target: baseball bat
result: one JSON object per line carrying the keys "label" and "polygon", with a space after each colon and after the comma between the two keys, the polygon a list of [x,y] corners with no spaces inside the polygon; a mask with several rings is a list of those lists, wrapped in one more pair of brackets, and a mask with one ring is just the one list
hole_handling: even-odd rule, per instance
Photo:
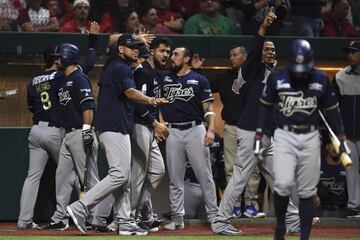
{"label": "baseball bat", "polygon": [[[325,118],[321,111],[319,110],[318,112],[328,131],[331,142],[337,153],[339,153],[340,144],[340,140],[338,138],[332,130]],[[340,157],[340,160],[345,168],[351,168],[352,166],[352,161],[348,154],[344,152],[343,152]]]}
{"label": "baseball bat", "polygon": [[2,99],[9,96],[17,94],[18,90],[19,89],[11,89],[13,90],[0,91],[0,99]]}
{"label": "baseball bat", "polygon": [[83,184],[81,184],[80,194],[79,195],[79,199],[82,199],[88,190],[87,182],[88,182],[87,178],[88,173],[88,169],[89,155],[91,146],[85,146],[84,145],[86,158],[84,170],[84,175]]}

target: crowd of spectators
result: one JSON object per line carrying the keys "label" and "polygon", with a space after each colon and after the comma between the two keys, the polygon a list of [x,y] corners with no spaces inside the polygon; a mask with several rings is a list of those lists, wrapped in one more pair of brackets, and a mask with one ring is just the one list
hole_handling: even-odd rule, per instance
{"label": "crowd of spectators", "polygon": [[95,21],[99,24],[101,33],[128,32],[135,32],[144,31],[157,34],[190,34],[213,35],[251,35],[255,33],[267,12],[272,9],[278,17],[277,21],[269,31],[269,35],[273,35],[341,37],[357,37],[360,31],[360,0],[0,0],[0,31],[47,32],[85,32],[89,29],[91,21]]}

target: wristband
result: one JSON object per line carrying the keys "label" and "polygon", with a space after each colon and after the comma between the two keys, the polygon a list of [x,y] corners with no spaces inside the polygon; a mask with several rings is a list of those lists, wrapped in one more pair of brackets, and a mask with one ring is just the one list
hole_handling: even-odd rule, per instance
{"label": "wristband", "polygon": [[215,129],[211,128],[208,128],[207,132],[213,133],[214,134],[215,133]]}
{"label": "wristband", "polygon": [[209,115],[211,115],[215,116],[215,112],[207,112],[204,114],[204,118],[205,118]]}
{"label": "wristband", "polygon": [[91,125],[87,124],[83,124],[82,129],[83,130],[87,130],[91,128]]}

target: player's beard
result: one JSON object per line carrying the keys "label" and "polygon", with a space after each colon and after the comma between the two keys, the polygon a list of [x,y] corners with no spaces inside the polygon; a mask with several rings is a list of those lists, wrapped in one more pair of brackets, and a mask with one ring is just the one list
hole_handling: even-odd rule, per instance
{"label": "player's beard", "polygon": [[183,67],[183,63],[179,64],[181,65],[175,65],[177,64],[173,63],[171,65],[171,71],[175,72],[173,73],[178,73]]}
{"label": "player's beard", "polygon": [[124,54],[124,59],[129,65],[133,63],[137,62],[137,57],[136,59],[133,57],[127,56],[129,55]]}
{"label": "player's beard", "polygon": [[157,60],[159,59],[153,58],[155,67],[157,69],[163,70],[167,68],[168,65],[166,61],[166,64],[164,65],[160,62],[162,61]]}

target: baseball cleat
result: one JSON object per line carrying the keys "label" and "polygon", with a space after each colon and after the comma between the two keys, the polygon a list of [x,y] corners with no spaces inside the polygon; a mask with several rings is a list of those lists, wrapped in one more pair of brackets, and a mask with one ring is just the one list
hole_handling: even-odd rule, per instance
{"label": "baseball cleat", "polygon": [[71,206],[67,206],[66,209],[69,215],[72,219],[74,223],[78,229],[81,233],[86,235],[87,233],[86,225],[85,223],[85,219],[84,219],[73,211],[70,207]]}
{"label": "baseball cleat", "polygon": [[60,221],[56,223],[52,221],[49,222],[41,224],[39,224],[36,228],[40,230],[49,230],[60,231],[64,231],[68,229],[69,228],[69,224],[65,224],[61,221]]}
{"label": "baseball cleat", "polygon": [[249,205],[251,206],[245,206],[244,215],[249,218],[265,218],[266,216],[266,214],[257,210],[253,205]]}
{"label": "baseball cleat", "polygon": [[134,235],[141,236],[148,235],[148,231],[144,229],[143,229],[136,224],[126,225],[120,224],[119,227],[119,235],[127,236]]}
{"label": "baseball cleat", "polygon": [[107,228],[113,232],[114,232],[118,231],[119,227],[119,224],[113,221],[114,222],[111,222],[108,226],[107,224]]}
{"label": "baseball cleat", "polygon": [[20,230],[36,229],[38,228],[38,225],[36,223],[32,222],[27,224],[25,223],[18,223],[17,225],[17,229]]}
{"label": "baseball cleat", "polygon": [[231,228],[228,228],[218,233],[221,235],[232,236],[243,236],[246,234],[240,230]]}
{"label": "baseball cleat", "polygon": [[170,222],[166,224],[165,224],[163,228],[167,230],[179,230],[184,229],[185,225],[184,226],[184,222],[178,223],[172,221]]}
{"label": "baseball cleat", "polygon": [[159,219],[155,219],[152,221],[143,221],[144,224],[148,226],[150,232],[155,232],[160,230],[160,227],[163,222],[163,220]]}
{"label": "baseball cleat", "polygon": [[312,222],[312,226],[316,226],[320,221],[320,218],[318,217],[313,217]]}
{"label": "baseball cleat", "polygon": [[235,207],[234,206],[233,211],[232,217],[235,218],[241,218],[242,212],[241,213],[241,208],[239,207]]}

